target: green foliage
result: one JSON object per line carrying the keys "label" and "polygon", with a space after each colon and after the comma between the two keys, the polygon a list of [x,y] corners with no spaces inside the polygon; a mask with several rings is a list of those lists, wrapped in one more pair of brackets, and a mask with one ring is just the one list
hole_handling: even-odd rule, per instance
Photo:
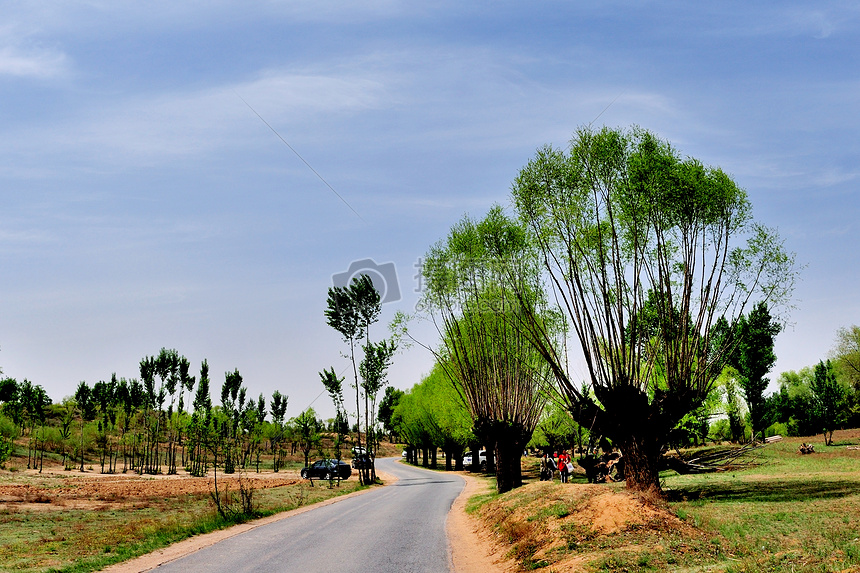
{"label": "green foliage", "polygon": [[385,386],[387,377],[387,371],[391,364],[392,360],[397,348],[393,341],[385,340],[378,342],[369,342],[363,346],[364,357],[360,364],[359,369],[362,379],[362,388],[368,396],[375,397],[381,389]]}
{"label": "green foliage", "polygon": [[522,484],[519,460],[522,449],[529,440],[540,417],[552,379],[551,369],[522,326],[524,321],[538,321],[545,332],[553,335],[552,350],[560,348],[561,322],[547,312],[539,277],[537,259],[528,242],[525,230],[517,221],[506,216],[500,206],[494,206],[484,219],[476,221],[467,216],[453,226],[447,238],[433,246],[425,257],[422,273],[427,284],[421,304],[437,326],[443,341],[441,349],[436,352],[437,361],[454,381],[472,417],[475,435],[497,453],[496,473],[499,490],[504,491]]}
{"label": "green foliage", "polygon": [[[370,327],[378,321],[381,310],[381,298],[369,275],[361,274],[345,287],[331,287],[328,291],[326,315],[327,324],[339,332],[349,347],[349,357],[353,367],[356,394],[357,444],[361,448],[361,398],[364,397],[365,439],[371,462],[359,470],[359,478],[362,484],[368,484],[375,480],[374,445],[379,436],[376,426],[375,408],[378,393],[386,383],[386,373],[397,347],[395,339],[372,342],[370,338]],[[356,346],[363,334],[364,340],[363,348],[364,356],[359,366],[356,360]],[[322,380],[327,389],[337,378],[332,367],[331,376],[321,372]],[[343,403],[342,396],[336,392],[332,396],[336,403]],[[346,418],[345,409],[338,409]]]}
{"label": "green foliage", "polygon": [[720,377],[725,393],[725,413],[727,417],[729,434],[728,440],[736,443],[745,440],[746,429],[745,426],[745,409],[742,404],[739,396],[736,379],[737,377],[737,371],[731,367],[726,367]]}
{"label": "green foliage", "polygon": [[[730,339],[719,345],[711,330],[721,315],[732,324],[747,304],[759,299],[773,308],[786,309],[795,281],[794,255],[786,252],[776,232],[753,221],[746,193],[722,170],[682,156],[667,142],[640,128],[594,130],[589,126],[578,129],[567,151],[544,146],[519,174],[513,186],[513,197],[518,213],[527,226],[559,303],[576,334],[586,362],[590,394],[580,392],[579,383],[569,378],[565,358],[546,349],[543,353],[561,384],[571,410],[580,413],[580,422],[609,437],[626,454],[628,486],[659,489],[657,465],[662,447],[677,424],[706,399],[726,361]],[[548,341],[540,328],[531,327],[532,339]]]}
{"label": "green foliage", "polygon": [[405,392],[392,386],[388,386],[382,399],[379,404],[377,418],[384,430],[390,435],[394,435],[396,431],[393,421],[394,412]]}
{"label": "green foliage", "polygon": [[557,452],[564,450],[572,451],[588,443],[589,435],[588,429],[579,425],[564,408],[555,403],[546,411],[545,411],[527,447]]}
{"label": "green foliage", "polygon": [[436,365],[428,376],[410,390],[402,395],[392,413],[392,424],[396,432],[408,445],[418,448],[441,448],[449,454],[446,458],[449,462],[453,456],[460,465],[462,453],[475,438],[472,432],[472,419],[460,396],[456,391],[455,384],[440,366]]}
{"label": "green foliage", "polygon": [[320,432],[321,424],[316,417],[316,413],[312,408],[308,408],[290,422],[294,432],[294,436],[304,456],[304,464],[306,468],[309,463],[310,452],[319,447],[321,440]]}
{"label": "green foliage", "polygon": [[785,436],[789,435],[788,425],[784,423],[775,422],[765,429],[764,434],[765,438],[778,435],[781,436]]}
{"label": "green foliage", "polygon": [[5,415],[0,414],[0,468],[9,459],[14,449],[14,439],[18,437],[18,425]]}
{"label": "green foliage", "polygon": [[779,394],[781,398],[774,404],[780,408],[776,413],[777,420],[786,423],[789,435],[794,436],[809,436],[820,431],[817,420],[815,401],[811,388],[813,377],[813,368],[805,367],[798,371],[787,371],[782,373],[779,378],[780,389]]}
{"label": "green foliage", "polygon": [[831,353],[834,368],[838,376],[843,383],[850,384],[856,389],[860,390],[860,326],[852,325],[853,326],[840,328],[837,332],[836,344]]}
{"label": "green foliage", "polygon": [[738,371],[740,383],[751,417],[753,434],[760,432],[767,423],[767,413],[765,393],[770,380],[765,376],[772,368],[776,360],[773,350],[775,336],[780,332],[781,326],[774,321],[765,302],[757,303],[748,316],[740,316],[737,325],[737,345],[734,350],[732,363]]}
{"label": "green foliage", "polygon": [[811,388],[814,397],[819,428],[823,431],[826,445],[831,445],[833,432],[846,420],[845,404],[846,390],[838,381],[830,360],[824,362],[820,361],[815,367]]}

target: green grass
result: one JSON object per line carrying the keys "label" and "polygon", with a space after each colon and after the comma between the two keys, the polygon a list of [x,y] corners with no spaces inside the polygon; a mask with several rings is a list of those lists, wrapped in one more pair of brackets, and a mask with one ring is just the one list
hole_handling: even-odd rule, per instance
{"label": "green grass", "polygon": [[499,497],[499,495],[495,487],[495,478],[476,478],[485,481],[488,490],[486,493],[474,495],[468,499],[465,506],[465,510],[467,514],[473,514],[479,510],[485,504]]}
{"label": "green grass", "polygon": [[680,517],[719,539],[727,557],[725,571],[837,571],[860,566],[860,454],[845,448],[852,440],[843,440],[843,445],[828,447],[816,445],[816,455],[799,456],[796,441],[783,441],[760,449],[759,466],[738,472],[692,476],[666,475],[664,482],[671,508]]}

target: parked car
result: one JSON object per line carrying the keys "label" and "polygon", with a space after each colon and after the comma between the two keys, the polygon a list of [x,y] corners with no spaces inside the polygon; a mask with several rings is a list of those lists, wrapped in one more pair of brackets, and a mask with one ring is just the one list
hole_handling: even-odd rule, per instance
{"label": "parked car", "polygon": [[343,480],[347,479],[351,476],[352,470],[346,462],[333,459],[321,459],[306,467],[301,470],[300,474],[303,479],[337,479],[338,477]]}
{"label": "parked car", "polygon": [[[485,470],[487,466],[487,455],[486,450],[480,450],[478,453],[478,457],[479,465],[482,470]],[[463,463],[464,467],[468,467],[472,465],[474,452],[467,452],[463,459]]]}
{"label": "parked car", "polygon": [[359,447],[355,446],[351,448],[351,453],[353,457],[361,455],[365,455],[368,451],[363,447]]}

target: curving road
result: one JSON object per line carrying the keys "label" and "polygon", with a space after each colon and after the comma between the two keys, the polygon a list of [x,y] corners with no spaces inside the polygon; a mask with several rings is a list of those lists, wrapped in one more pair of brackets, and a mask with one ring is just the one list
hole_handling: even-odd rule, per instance
{"label": "curving road", "polygon": [[336,573],[401,573],[420,572],[437,573],[450,570],[450,555],[445,529],[447,515],[454,500],[466,484],[461,477],[409,467],[389,458],[377,460],[378,469],[400,478],[394,484],[281,520],[233,537],[156,568],[157,573],[189,573],[199,571],[209,573],[305,573],[321,571]]}

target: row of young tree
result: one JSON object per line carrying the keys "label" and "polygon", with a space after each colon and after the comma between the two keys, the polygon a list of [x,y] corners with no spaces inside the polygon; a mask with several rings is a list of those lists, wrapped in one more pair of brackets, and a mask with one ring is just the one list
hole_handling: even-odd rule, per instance
{"label": "row of young tree", "polygon": [[[793,255],[785,250],[777,232],[755,221],[747,195],[724,171],[681,156],[670,144],[641,128],[594,130],[590,126],[579,129],[565,150],[544,146],[517,176],[512,187],[513,216],[496,206],[481,221],[465,216],[444,239],[432,247],[424,259],[422,314],[436,325],[443,343],[432,350],[470,414],[473,433],[495,453],[497,487],[501,493],[521,484],[519,457],[539,422],[542,405],[548,400],[559,403],[577,424],[611,441],[624,455],[628,488],[660,490],[659,472],[662,453],[681,423],[705,405],[726,365],[735,365],[752,413],[753,432],[760,432],[763,419],[758,397],[769,357],[752,355],[760,346],[749,331],[749,322],[759,308],[777,317],[767,335],[776,335],[788,309],[797,273]],[[575,361],[585,381],[576,379],[570,366]]]}
{"label": "row of young tree", "polygon": [[198,376],[192,376],[190,362],[175,350],[163,348],[157,355],[144,357],[140,362],[140,378],[127,379],[115,377],[90,385],[82,380],[73,395],[54,404],[40,386],[7,378],[0,381],[0,464],[13,453],[16,441],[23,437],[28,445],[28,468],[42,468],[45,452],[58,455],[66,469],[98,464],[102,473],[133,471],[140,474],[177,473],[180,468],[194,476],[204,476],[212,468],[228,473],[252,468],[259,472],[264,459],[276,473],[282,468],[286,457],[301,451],[307,464],[311,452],[322,447],[321,432],[335,429],[337,420],[326,426],[310,408],[291,420],[286,417],[288,397],[275,390],[268,402],[261,393],[256,399],[250,397],[239,370],[225,373],[218,404],[212,404],[208,361],[202,362]]}

